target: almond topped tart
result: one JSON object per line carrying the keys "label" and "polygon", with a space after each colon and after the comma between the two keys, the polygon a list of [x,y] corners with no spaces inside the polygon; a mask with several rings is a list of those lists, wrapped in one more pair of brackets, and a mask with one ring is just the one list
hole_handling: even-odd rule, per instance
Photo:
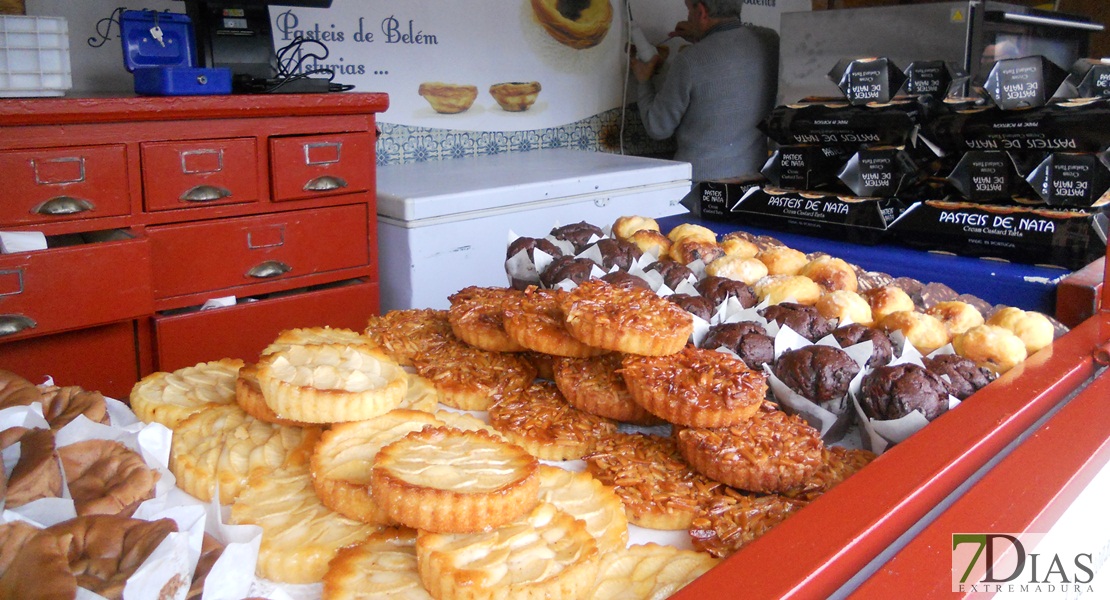
{"label": "almond topped tart", "polygon": [[729,556],[756,539],[808,504],[808,502],[775,494],[763,495],[752,495],[728,488],[724,488],[708,503],[702,506],[688,530],[694,547],[713,556],[722,558]]}
{"label": "almond topped tart", "polygon": [[594,590],[589,596],[592,600],[613,600],[633,598],[647,598],[656,599],[667,598],[720,563],[720,560],[701,552],[686,550],[654,543],[649,543],[622,548],[602,555]]}
{"label": "almond topped tart", "polygon": [[653,415],[635,402],[623,378],[618,372],[622,365],[623,354],[610,353],[597,357],[577,359],[571,358],[556,358],[554,365],[553,379],[567,402],[576,408],[588,413],[624,422],[648,426],[662,423],[661,419]]}
{"label": "almond topped tart", "polygon": [[434,598],[441,600],[480,600],[502,598],[588,598],[596,577],[600,556],[596,542],[587,530],[584,522],[546,502],[540,502],[527,514],[498,528],[469,533],[438,533],[420,531],[416,542],[417,563],[421,580]]}
{"label": "almond topped tart", "polygon": [[827,447],[823,448],[822,465],[807,482],[804,488],[787,492],[783,495],[811,501],[834,487],[864,467],[878,456],[872,452],[864,449],[851,449],[838,446]]}
{"label": "almond topped tart", "polygon": [[407,434],[427,426],[438,426],[444,424],[429,413],[402,409],[396,409],[384,415],[367,420],[336,424],[324,432],[312,453],[311,465],[313,487],[324,505],[347,517],[371,524],[381,525],[393,523],[388,514],[376,501],[371,491],[371,475],[374,458],[382,447],[400,439]]}
{"label": "almond topped tart", "polygon": [[588,472],[606,485],[612,487],[622,501],[629,522],[642,527],[663,530],[680,530],[688,528],[700,504],[709,499],[713,491],[723,485],[694,471],[680,455],[672,438],[638,433],[615,433],[600,440],[596,450],[584,458]]}
{"label": "almond topped tart", "polygon": [[578,340],[569,333],[565,324],[565,317],[560,307],[560,300],[569,293],[558,289],[541,289],[531,286],[523,291],[523,296],[514,304],[506,307],[504,311],[504,329],[511,339],[526,349],[549,355],[579,358],[595,356],[607,353],[607,350],[590,346]]}
{"label": "almond topped tart", "polygon": [[757,412],[764,401],[768,387],[765,374],[748,368],[742,360],[730,354],[688,346],[672,356],[660,357],[627,356],[623,359],[621,373],[634,400],[649,412],[671,423],[692,427],[723,427],[745,421]]}
{"label": "almond topped tart", "polygon": [[518,519],[538,503],[538,461],[523,449],[484,431],[465,431],[449,427],[425,427],[381,448],[375,456],[371,479],[372,495],[394,520],[406,526],[433,532],[459,533],[499,527]]}
{"label": "almond topped tart", "polygon": [[279,417],[309,423],[331,423],[362,420],[383,414],[399,406],[407,391],[408,379],[404,370],[379,349],[361,346],[333,345],[290,346],[290,347],[261,358],[258,364],[258,380],[266,403]]}
{"label": "almond topped tart", "polygon": [[428,593],[420,579],[415,548],[417,531],[409,528],[385,528],[371,535],[360,544],[342,549],[330,563],[323,584],[322,600],[350,600],[384,598],[404,600],[431,600],[432,596]]}
{"label": "almond topped tart", "polygon": [[591,451],[600,437],[618,431],[613,421],[581,411],[568,404],[552,381],[536,381],[517,397],[504,399],[494,403],[488,410],[491,425],[508,440],[519,445],[537,458],[554,461],[578,459]]}
{"label": "almond topped tart", "polygon": [[133,386],[129,398],[131,408],[139,419],[147,423],[158,422],[172,429],[190,415],[210,405],[225,405],[235,402],[235,387],[239,369],[244,365],[242,360],[226,358],[221,360],[205,362],[170,372],[156,372],[144,377]]}
{"label": "almond topped tart", "polygon": [[624,549],[628,541],[628,523],[621,500],[613,490],[588,473],[572,471],[542,464],[539,467],[540,484],[539,495],[541,502],[546,502],[584,522],[587,530],[596,540],[599,550],[604,553]]}
{"label": "almond topped tart", "polygon": [[273,342],[262,351],[261,356],[265,356],[280,351],[286,350],[291,346],[317,345],[334,344],[339,345],[372,346],[376,345],[366,336],[349,329],[325,327],[297,328],[282,331]]}
{"label": "almond topped tart", "polygon": [[451,329],[455,336],[467,343],[480,349],[497,352],[519,352],[526,349],[507,334],[504,325],[504,313],[505,309],[518,304],[524,292],[510,288],[469,286],[449,296],[450,306],[448,317]]}
{"label": "almond topped tart", "polygon": [[613,351],[648,356],[661,356],[676,353],[685,346],[693,330],[693,317],[682,308],[648,290],[614,286],[600,280],[593,279],[583,283],[561,300],[561,307],[565,317],[567,330],[576,338],[588,345]]}
{"label": "almond topped tart", "polygon": [[487,410],[493,402],[503,399],[516,397],[535,379],[536,369],[527,359],[515,353],[503,353],[486,351],[456,340],[431,347],[420,353],[413,360],[417,372],[430,381],[441,394],[441,403],[462,410]]}
{"label": "almond topped tart", "polygon": [[796,415],[789,415],[777,409],[770,403],[766,403],[752,418],[731,426],[713,429],[697,428],[683,428],[675,432],[678,450],[694,470],[710,478],[735,488],[760,493],[781,493],[805,487],[810,479],[823,465],[823,445],[819,432]]}
{"label": "almond topped tart", "polygon": [[370,318],[364,334],[398,363],[405,366],[411,366],[414,355],[427,348],[454,339],[446,310],[426,309],[392,310],[383,315]]}

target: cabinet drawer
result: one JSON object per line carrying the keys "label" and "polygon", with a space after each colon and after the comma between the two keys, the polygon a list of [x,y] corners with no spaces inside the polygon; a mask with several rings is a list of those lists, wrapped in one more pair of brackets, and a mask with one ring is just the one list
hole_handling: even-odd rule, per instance
{"label": "cabinet drawer", "polygon": [[271,166],[273,181],[273,200],[289,200],[370,190],[373,186],[374,155],[371,136],[364,133],[342,134],[271,138]]}
{"label": "cabinet drawer", "polygon": [[5,201],[0,204],[0,221],[7,225],[17,225],[62,222],[86,218],[126,215],[130,210],[126,149],[123,145],[96,146],[0,152],[0,176],[4,179]]}
{"label": "cabinet drawer", "polygon": [[246,217],[152,227],[148,231],[152,246],[153,287],[156,299],[220,290],[220,295],[236,294],[234,287],[275,280],[289,280],[293,288],[298,277],[347,268],[363,266],[369,264],[369,216],[365,203]]}
{"label": "cabinet drawer", "polygon": [[228,204],[250,203],[259,201],[258,163],[255,138],[196,140],[180,142],[150,142],[141,144],[145,206],[147,210],[154,211]]}
{"label": "cabinet drawer", "polygon": [[264,348],[272,342],[282,330],[299,327],[328,326],[363,331],[370,316],[378,314],[378,283],[360,281],[353,284],[265,299],[224,308],[154,318],[157,370],[169,371],[205,361],[228,357],[254,362]]}
{"label": "cabinet drawer", "polygon": [[48,375],[52,377],[57,385],[77,385],[126,402],[133,386],[139,378],[134,321],[128,321],[22,340],[0,343],[0,365],[36,384],[42,383]]}
{"label": "cabinet drawer", "polygon": [[29,337],[57,331],[122,320],[149,313],[154,309],[150,287],[150,259],[148,241],[144,238],[132,238],[124,241],[109,241],[0,256],[0,330],[4,333],[0,340]]}

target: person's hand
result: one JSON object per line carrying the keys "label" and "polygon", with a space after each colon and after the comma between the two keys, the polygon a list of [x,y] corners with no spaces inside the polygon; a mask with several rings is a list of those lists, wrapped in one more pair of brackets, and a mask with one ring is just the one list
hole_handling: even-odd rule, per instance
{"label": "person's hand", "polygon": [[691,43],[697,42],[702,36],[701,32],[689,21],[679,21],[675,26],[674,30],[668,33],[669,38],[679,37]]}
{"label": "person's hand", "polygon": [[641,83],[649,81],[662,61],[661,55],[657,53],[647,62],[641,61],[637,58],[634,51],[630,57],[630,63],[631,71],[636,80]]}

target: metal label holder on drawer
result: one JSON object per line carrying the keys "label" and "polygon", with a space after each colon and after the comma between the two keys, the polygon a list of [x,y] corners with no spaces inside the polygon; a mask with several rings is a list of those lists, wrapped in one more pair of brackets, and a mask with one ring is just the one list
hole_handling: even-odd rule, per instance
{"label": "metal label holder on drawer", "polygon": [[222,67],[214,68],[196,67],[197,56],[193,26],[189,17],[183,14],[145,10],[123,12],[120,21],[124,64],[134,77],[134,89],[137,94],[167,96],[190,95],[218,95],[231,93],[231,69]]}

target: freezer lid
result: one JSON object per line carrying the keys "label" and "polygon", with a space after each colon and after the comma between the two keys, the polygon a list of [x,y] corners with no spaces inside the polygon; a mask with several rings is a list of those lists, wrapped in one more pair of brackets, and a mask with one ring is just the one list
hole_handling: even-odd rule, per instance
{"label": "freezer lid", "polygon": [[678,183],[690,186],[691,164],[683,162],[559,148],[378,167],[377,173],[377,214],[408,222],[409,221],[495,209],[572,197],[613,193],[628,193],[636,188]]}

